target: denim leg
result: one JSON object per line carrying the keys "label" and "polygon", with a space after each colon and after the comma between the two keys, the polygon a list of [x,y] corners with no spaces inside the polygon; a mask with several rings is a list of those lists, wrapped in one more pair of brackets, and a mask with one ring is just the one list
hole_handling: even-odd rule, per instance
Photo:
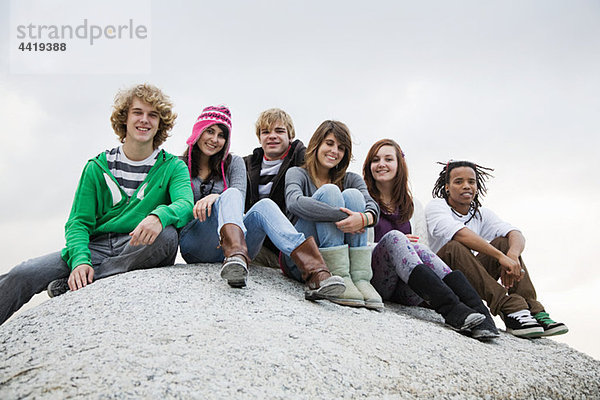
{"label": "denim leg", "polygon": [[63,260],[60,252],[55,252],[47,255],[28,260],[14,267],[7,273],[0,276],[0,324],[4,323],[9,317],[31,299],[36,294],[41,292],[47,288],[48,284],[54,280],[68,277],[70,273],[70,268]]}
{"label": "denim leg", "polygon": [[108,241],[97,242],[91,241],[89,247],[92,254],[92,262],[94,263],[94,254],[97,250],[104,251],[107,244],[111,247],[111,251],[114,255],[103,259],[99,265],[93,265],[94,269],[94,279],[100,279],[117,274],[140,269],[146,269],[165,266],[173,264],[177,253],[178,237],[176,229],[172,226],[168,226],[164,228],[151,245],[132,246],[129,244],[130,238],[128,234],[110,234]]}
{"label": "denim leg", "polygon": [[303,233],[305,237],[313,236],[318,246],[321,247],[319,238],[315,222],[302,219],[298,219],[294,227],[297,231]]}
{"label": "denim leg", "polygon": [[232,223],[240,227],[245,234],[247,232],[242,219],[243,211],[243,199],[240,191],[235,188],[229,188],[221,194],[212,207],[211,215],[203,223],[196,219],[188,223],[183,229],[181,233],[180,244],[181,255],[187,263],[211,263],[223,261],[224,255],[220,245],[220,233],[221,229],[224,224]]}
{"label": "denim leg", "polygon": [[201,263],[205,262],[209,263],[220,262],[225,258],[219,242],[219,235],[217,230],[218,224],[218,219],[213,206],[213,214],[203,222],[199,221],[198,219],[194,219],[187,224],[181,232],[180,239],[180,248],[181,254],[186,263]]}
{"label": "denim leg", "polygon": [[[359,212],[365,212],[366,204],[364,197],[358,189],[351,188],[343,191],[342,194],[345,206],[352,211]],[[345,242],[351,247],[362,247],[367,246],[367,237],[368,235],[365,227],[365,232],[361,233],[351,234],[345,234],[344,238]]]}
{"label": "denim leg", "polygon": [[[308,221],[300,219],[295,226],[299,232],[303,232],[306,237],[313,235],[319,247],[332,247],[344,244],[344,233],[339,230],[334,222],[328,222]],[[337,208],[344,207],[344,200],[338,187],[332,184],[324,184],[313,194],[312,198]]]}
{"label": "denim leg", "polygon": [[266,235],[281,252],[289,256],[294,249],[304,242],[305,238],[304,234],[297,231],[291,223],[275,203],[270,199],[262,199],[251,207],[244,216],[243,223],[247,227],[246,242],[250,258],[254,258],[258,253]]}
{"label": "denim leg", "polygon": [[[321,248],[338,246],[344,244],[344,233],[338,229],[334,222],[322,222],[299,219],[294,226],[297,231],[303,233],[305,237],[313,236],[318,247]],[[315,199],[336,208],[343,207],[345,203],[339,188],[332,184],[325,184],[318,189],[311,197]],[[288,255],[282,257],[282,269],[285,275],[298,281],[303,282],[302,276],[301,272]]]}
{"label": "denim leg", "polygon": [[219,234],[223,225],[228,223],[232,223],[240,227],[245,235],[246,233],[246,228],[243,222],[244,199],[240,191],[236,188],[228,188],[227,190],[221,193],[221,194],[213,206],[212,212],[216,212],[218,219],[217,236]]}

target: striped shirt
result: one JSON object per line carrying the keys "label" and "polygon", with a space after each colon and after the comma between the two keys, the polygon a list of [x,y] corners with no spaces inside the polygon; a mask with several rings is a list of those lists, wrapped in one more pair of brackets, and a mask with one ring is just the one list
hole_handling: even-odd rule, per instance
{"label": "striped shirt", "polygon": [[155,163],[159,152],[158,148],[146,159],[139,161],[133,161],[127,158],[122,149],[122,145],[118,147],[106,151],[106,156],[108,167],[111,172],[116,179],[120,186],[130,198],[136,190],[145,179],[148,173]]}
{"label": "striped shirt", "polygon": [[261,199],[269,197],[273,184],[273,180],[277,175],[283,162],[283,158],[276,160],[267,160],[263,157],[260,174],[258,189],[259,198]]}

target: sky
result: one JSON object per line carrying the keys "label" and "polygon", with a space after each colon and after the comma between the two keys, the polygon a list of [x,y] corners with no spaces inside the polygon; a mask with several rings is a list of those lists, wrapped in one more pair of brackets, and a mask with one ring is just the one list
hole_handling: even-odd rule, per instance
{"label": "sky", "polygon": [[[572,331],[555,339],[600,360],[600,344],[592,335],[600,323],[597,227],[600,223],[600,119],[600,3],[596,1],[357,1],[247,1],[209,2],[137,0],[115,15],[98,2],[77,2],[92,20],[96,14],[126,20],[141,15],[148,19],[149,39],[116,55],[100,43],[94,49],[94,58],[81,58],[59,73],[19,73],[10,67],[14,33],[5,28],[0,40],[0,148],[4,149],[0,162],[0,212],[1,274],[24,260],[63,248],[64,227],[77,183],[86,160],[119,144],[108,120],[116,91],[140,82],[154,83],[173,99],[179,118],[164,148],[175,154],[182,153],[196,117],[206,105],[227,104],[233,113],[232,152],[244,156],[258,145],[253,126],[260,112],[270,107],[284,108],[293,118],[298,138],[306,143],[321,121],[334,118],[349,125],[355,146],[350,170],[360,172],[367,150],[376,140],[390,136],[402,146],[409,168],[413,194],[425,205],[431,198],[431,190],[441,167],[435,162],[464,158],[495,169],[483,203],[522,231],[528,242],[523,257],[536,286],[538,297],[553,318],[566,323]],[[11,0],[0,0],[0,27],[11,25]],[[67,1],[52,0],[63,18],[81,18],[81,11],[71,12]],[[36,296],[29,307],[47,299],[43,294]]]}

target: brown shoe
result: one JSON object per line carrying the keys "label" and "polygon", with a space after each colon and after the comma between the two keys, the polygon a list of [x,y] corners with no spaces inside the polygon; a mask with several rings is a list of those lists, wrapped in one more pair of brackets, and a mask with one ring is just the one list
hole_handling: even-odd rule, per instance
{"label": "brown shoe", "polygon": [[231,223],[223,225],[220,231],[220,241],[223,252],[225,256],[220,274],[223,279],[226,279],[229,286],[238,288],[246,286],[246,279],[248,275],[248,269],[249,257],[244,235],[242,229],[238,226]]}
{"label": "brown shoe", "polygon": [[345,292],[345,287],[343,279],[338,276],[332,276],[325,263],[321,255],[313,237],[311,236],[306,239],[303,243],[293,250],[290,256],[296,265],[300,269],[305,285],[305,299],[310,300],[326,299],[338,296]]}

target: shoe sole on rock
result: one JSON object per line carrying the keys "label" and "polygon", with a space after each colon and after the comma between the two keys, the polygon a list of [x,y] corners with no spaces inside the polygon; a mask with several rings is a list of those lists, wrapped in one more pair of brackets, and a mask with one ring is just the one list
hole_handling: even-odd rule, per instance
{"label": "shoe sole on rock", "polygon": [[240,288],[246,286],[246,279],[248,275],[248,271],[244,264],[240,262],[236,262],[235,260],[231,260],[222,267],[220,275],[223,279],[227,280],[228,285],[234,288]]}
{"label": "shoe sole on rock", "polygon": [[478,313],[473,313],[468,315],[460,328],[453,327],[450,325],[452,328],[459,332],[462,332],[470,330],[470,329],[475,327],[482,323],[486,318],[485,315]]}
{"label": "shoe sole on rock", "polygon": [[563,325],[552,328],[551,328],[544,331],[544,333],[540,336],[552,336],[564,334],[568,332],[569,331],[567,327]]}
{"label": "shoe sole on rock", "polygon": [[494,332],[490,330],[484,329],[479,330],[473,329],[471,332],[471,337],[478,340],[483,341],[490,340],[496,338],[497,338],[501,335],[497,332]]}
{"label": "shoe sole on rock", "polygon": [[334,303],[341,305],[353,307],[363,307],[366,305],[365,304],[364,300],[352,299],[332,298],[330,298],[326,299]]}
{"label": "shoe sole on rock", "polygon": [[331,279],[335,277],[331,277],[321,282],[321,286],[317,289],[311,289],[305,288],[304,295],[305,300],[328,300],[342,295],[346,289],[346,287],[343,280]]}
{"label": "shoe sole on rock", "polygon": [[542,327],[539,326],[537,327],[526,328],[515,330],[507,328],[506,332],[518,337],[529,338],[536,338],[540,337],[544,335],[544,331]]}
{"label": "shoe sole on rock", "polygon": [[50,298],[53,298],[64,294],[70,290],[67,283],[66,279],[65,279],[63,284],[63,279],[59,279],[49,283],[47,287],[47,293]]}
{"label": "shoe sole on rock", "polygon": [[384,304],[384,303],[377,301],[370,301],[366,300],[364,306],[365,308],[378,311],[383,311],[385,307]]}

